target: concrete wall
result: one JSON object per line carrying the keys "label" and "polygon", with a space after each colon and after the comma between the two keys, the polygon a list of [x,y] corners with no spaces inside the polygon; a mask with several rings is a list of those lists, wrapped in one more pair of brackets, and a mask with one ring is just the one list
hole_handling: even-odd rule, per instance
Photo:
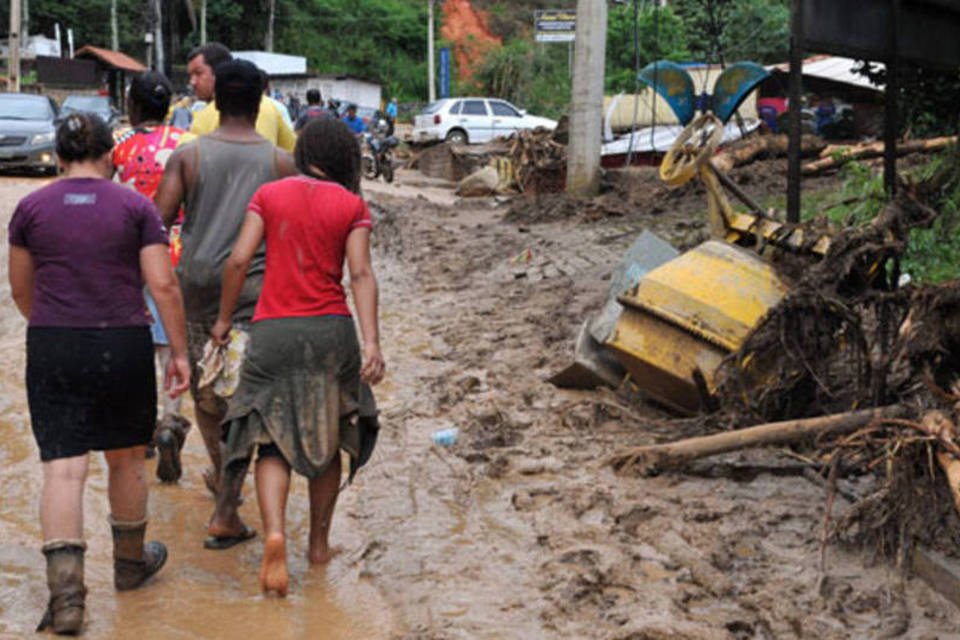
{"label": "concrete wall", "polygon": [[381,108],[382,94],[382,89],[380,85],[366,81],[350,78],[340,78],[329,76],[320,76],[316,77],[288,79],[282,78],[271,79],[271,88],[284,94],[285,98],[291,91],[304,103],[307,89],[319,89],[325,101],[332,98],[341,102],[355,103],[359,106],[377,109]]}

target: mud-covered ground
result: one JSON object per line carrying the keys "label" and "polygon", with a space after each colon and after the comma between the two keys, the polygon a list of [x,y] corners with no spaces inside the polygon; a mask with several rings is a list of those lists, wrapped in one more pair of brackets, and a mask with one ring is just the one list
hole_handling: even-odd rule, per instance
{"label": "mud-covered ground", "polygon": [[[377,220],[375,266],[381,285],[381,323],[389,376],[377,390],[384,428],[373,460],[341,498],[333,525],[332,541],[344,550],[325,568],[309,568],[305,560],[306,494],[303,480],[295,480],[289,506],[291,594],[284,602],[257,593],[260,540],[220,553],[201,549],[212,502],[200,479],[205,457],[197,432],[192,430],[185,449],[185,476],[177,486],[159,486],[151,475],[151,534],[170,546],[170,562],[146,589],[119,595],[112,591],[103,464],[93,464],[86,502],[88,614],[85,638],[392,638],[396,639],[555,638],[641,639],[662,638],[957,638],[960,614],[928,588],[860,551],[828,548],[825,579],[818,575],[825,499],[822,490],[801,476],[796,462],[776,451],[753,452],[702,463],[693,472],[646,479],[616,477],[601,461],[622,447],[678,437],[690,428],[633,399],[610,392],[560,391],[544,381],[567,362],[578,324],[603,301],[611,270],[641,227],[651,226],[679,245],[694,243],[703,231],[701,195],[695,190],[664,205],[647,173],[620,190],[621,215],[572,213],[545,223],[535,212],[525,220],[503,221],[509,210],[531,212],[530,205],[487,199],[464,202],[416,175],[401,174],[401,185],[365,184]],[[0,638],[29,637],[46,600],[36,512],[40,475],[23,392],[23,324],[0,283],[0,464]],[[0,219],[5,225],[16,201],[43,182],[0,179]],[[447,448],[431,444],[431,433],[448,426],[461,429],[457,444]],[[255,495],[249,482],[242,512],[251,524],[258,525]]]}
{"label": "mud-covered ground", "polygon": [[[362,480],[354,514],[370,537],[364,558],[366,572],[380,586],[412,638],[771,638],[958,637],[959,612],[919,580],[903,578],[898,571],[862,551],[828,547],[823,578],[819,575],[825,496],[790,458],[772,450],[734,455],[698,466],[693,472],[646,479],[616,477],[601,461],[620,447],[679,437],[688,427],[637,401],[611,392],[560,391],[544,381],[567,362],[578,325],[601,304],[611,271],[639,228],[650,226],[678,245],[695,243],[702,232],[702,195],[695,190],[644,212],[645,188],[618,189],[635,195],[637,207],[617,216],[587,212],[538,217],[532,204],[489,200],[457,201],[441,190],[369,185],[366,193],[376,208],[384,328],[390,378],[380,393],[385,431],[373,465]],[[459,442],[449,449],[430,445],[430,433],[453,425],[461,430]],[[642,174],[639,183],[656,187]]]}

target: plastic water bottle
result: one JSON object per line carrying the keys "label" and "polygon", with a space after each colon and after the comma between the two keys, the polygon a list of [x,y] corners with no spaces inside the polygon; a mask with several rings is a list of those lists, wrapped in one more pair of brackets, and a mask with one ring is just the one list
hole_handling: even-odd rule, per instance
{"label": "plastic water bottle", "polygon": [[435,445],[447,447],[456,443],[459,432],[459,428],[453,427],[436,431],[432,435],[432,440]]}

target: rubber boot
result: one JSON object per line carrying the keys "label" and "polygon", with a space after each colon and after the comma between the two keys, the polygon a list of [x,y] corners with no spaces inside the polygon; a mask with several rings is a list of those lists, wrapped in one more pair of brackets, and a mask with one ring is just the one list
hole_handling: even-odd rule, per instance
{"label": "rubber boot", "polygon": [[167,559],[167,549],[162,543],[155,541],[144,543],[147,520],[124,523],[110,517],[114,546],[114,578],[115,588],[119,591],[131,590],[139,587],[150,577],[159,571]]}
{"label": "rubber boot", "polygon": [[84,555],[87,544],[82,540],[61,540],[48,541],[41,548],[47,562],[47,580],[50,596],[47,609],[37,629],[38,632],[52,627],[55,633],[65,635],[75,635],[81,632],[84,617],[86,589],[84,585]]}
{"label": "rubber boot", "polygon": [[159,422],[155,431],[153,440],[156,446],[159,457],[157,465],[157,477],[162,482],[177,482],[182,475],[182,469],[180,455],[186,436],[191,424],[186,418],[176,415],[167,415]]}

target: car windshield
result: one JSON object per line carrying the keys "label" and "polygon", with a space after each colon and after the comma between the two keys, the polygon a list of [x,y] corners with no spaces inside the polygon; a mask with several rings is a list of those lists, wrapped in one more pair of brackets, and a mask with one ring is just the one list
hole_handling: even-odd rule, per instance
{"label": "car windshield", "polygon": [[108,99],[100,96],[70,96],[63,102],[63,110],[68,113],[77,112],[87,112],[108,113],[110,110]]}
{"label": "car windshield", "polygon": [[443,99],[445,100],[439,100],[432,103],[425,107],[421,113],[424,115],[430,115],[435,113],[439,111],[449,100]]}
{"label": "car windshield", "polygon": [[54,115],[48,101],[44,98],[13,95],[2,95],[0,99],[0,119],[13,120],[52,120]]}

